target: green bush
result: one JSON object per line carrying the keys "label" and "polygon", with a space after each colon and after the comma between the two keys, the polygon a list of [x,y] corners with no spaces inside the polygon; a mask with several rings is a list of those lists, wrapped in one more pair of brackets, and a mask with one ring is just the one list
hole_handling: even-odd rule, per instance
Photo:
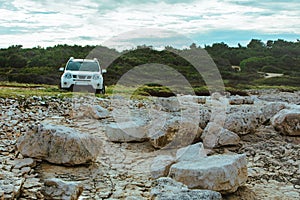
{"label": "green bush", "polygon": [[262,85],[279,86],[287,86],[300,87],[300,77],[292,77],[285,76],[281,77],[276,77],[264,79],[257,80],[254,82],[258,85]]}
{"label": "green bush", "polygon": [[132,94],[134,95],[151,96],[162,97],[168,97],[175,96],[175,95],[169,88],[165,86],[161,86],[157,84],[151,84],[149,85],[154,85],[156,86],[151,86],[147,85],[140,87]]}
{"label": "green bush", "polygon": [[12,74],[8,74],[7,77],[9,82],[27,83],[42,84],[49,84],[56,85],[59,83],[60,79],[59,75],[41,75],[30,73],[16,73],[18,74],[13,73]]}
{"label": "green bush", "polygon": [[27,74],[25,73],[40,75],[58,74],[58,70],[48,67],[27,67],[20,69],[19,73],[23,73]]}
{"label": "green bush", "polygon": [[265,66],[264,67],[263,66],[261,70],[262,72],[277,73],[283,73],[283,70],[277,67],[271,66]]}

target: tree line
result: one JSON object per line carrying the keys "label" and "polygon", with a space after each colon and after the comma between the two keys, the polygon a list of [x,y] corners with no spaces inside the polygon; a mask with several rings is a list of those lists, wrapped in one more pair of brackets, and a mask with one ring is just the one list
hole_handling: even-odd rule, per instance
{"label": "tree line", "polygon": [[[51,47],[44,48],[40,47],[28,48],[24,48],[20,45],[14,45],[7,48],[0,49],[0,81],[12,81],[30,83],[58,84],[61,72],[58,72],[58,68],[64,66],[67,61],[70,57],[81,58],[90,58],[97,57],[105,68],[108,68],[108,72],[105,76],[106,84],[108,85],[115,84],[124,73],[136,66],[149,63],[158,63],[170,66],[185,76],[192,86],[201,86],[205,85],[203,78],[191,65],[191,64],[181,57],[176,52],[188,52],[194,49],[204,49],[212,58],[219,70],[226,86],[233,87],[247,85],[277,85],[300,86],[300,41],[293,42],[280,39],[274,41],[270,39],[265,43],[258,39],[253,39],[245,46],[239,45],[236,47],[231,47],[224,43],[215,43],[202,48],[193,43],[189,48],[183,49],[176,49],[170,46],[166,46],[164,50],[159,51],[154,49],[150,46],[142,45],[130,50],[126,50],[122,52],[102,46],[58,45]],[[265,73],[278,73],[283,76],[267,79],[263,78]]]}

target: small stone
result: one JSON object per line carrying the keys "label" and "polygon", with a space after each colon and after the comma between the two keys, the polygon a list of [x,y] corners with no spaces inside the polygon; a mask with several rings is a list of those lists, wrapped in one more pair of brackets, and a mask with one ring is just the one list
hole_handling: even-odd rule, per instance
{"label": "small stone", "polygon": [[202,143],[195,143],[197,144],[189,145],[189,146],[178,149],[176,153],[176,160],[177,162],[184,161],[195,161],[207,156],[206,152]]}
{"label": "small stone", "polygon": [[35,167],[36,163],[32,158],[26,158],[22,159],[15,159],[14,162],[14,167],[15,169],[19,169],[25,167]]}
{"label": "small stone", "polygon": [[35,187],[41,187],[42,185],[42,183],[41,183],[39,178],[27,178],[25,182],[23,187],[27,189]]}
{"label": "small stone", "polygon": [[46,199],[61,200],[59,199],[70,200],[77,200],[81,194],[83,190],[83,187],[77,183],[64,181],[60,179],[54,178],[50,178],[52,179],[46,179],[44,183],[44,187],[42,191],[42,192]]}
{"label": "small stone", "polygon": [[22,175],[27,174],[31,171],[31,168],[29,167],[25,167],[21,168],[21,171]]}

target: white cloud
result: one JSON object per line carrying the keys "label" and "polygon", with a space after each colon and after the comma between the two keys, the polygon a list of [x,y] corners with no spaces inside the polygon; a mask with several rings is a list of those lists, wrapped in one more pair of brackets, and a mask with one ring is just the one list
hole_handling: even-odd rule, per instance
{"label": "white cloud", "polygon": [[[117,35],[138,29],[148,28],[148,30],[163,29],[176,32],[187,36],[205,33],[216,30],[237,30],[254,31],[267,34],[278,33],[289,33],[300,34],[300,23],[298,19],[300,15],[300,10],[294,9],[300,5],[297,1],[292,1],[288,3],[281,0],[279,3],[267,1],[259,1],[241,0],[237,1],[231,0],[191,1],[184,3],[184,1],[175,1],[178,3],[171,3],[171,1],[147,1],[143,2],[139,1],[112,1],[82,0],[74,2],[70,0],[65,1],[51,0],[42,1],[32,0],[13,0],[9,6],[13,6],[10,11],[7,6],[0,8],[0,27],[10,30],[16,27],[20,30],[20,34],[11,35],[11,33],[3,31],[0,36],[0,47],[5,47],[15,44],[21,44],[25,46],[35,46],[39,45],[44,46],[54,45],[59,43],[78,44],[99,44],[104,42]],[[152,32],[155,36],[165,38],[164,34]],[[128,39],[132,40],[133,35],[129,35]]]}

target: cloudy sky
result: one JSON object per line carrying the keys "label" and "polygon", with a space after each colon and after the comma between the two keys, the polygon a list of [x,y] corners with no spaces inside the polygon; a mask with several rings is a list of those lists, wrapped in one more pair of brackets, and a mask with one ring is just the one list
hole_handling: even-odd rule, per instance
{"label": "cloudy sky", "polygon": [[194,42],[198,45],[211,44],[217,42],[223,42],[236,47],[238,43],[245,45],[253,38],[265,41],[269,39],[274,40],[279,38],[290,41],[295,41],[300,38],[300,0],[294,0],[178,0],[82,0],[78,1],[70,0],[0,0],[0,48],[5,48],[9,46],[18,44],[28,47],[40,46],[45,47],[60,44],[96,45],[100,44],[115,47],[122,45],[132,46],[145,44],[150,45],[170,45],[178,47],[184,47]]}

